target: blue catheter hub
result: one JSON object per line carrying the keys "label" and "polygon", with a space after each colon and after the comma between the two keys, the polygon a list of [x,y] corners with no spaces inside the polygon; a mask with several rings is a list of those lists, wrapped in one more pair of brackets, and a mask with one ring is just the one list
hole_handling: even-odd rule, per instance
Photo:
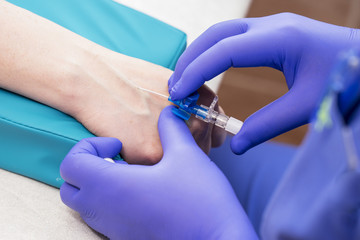
{"label": "blue catheter hub", "polygon": [[175,115],[185,120],[189,120],[189,119],[192,113],[196,115],[198,107],[197,102],[199,98],[199,93],[197,92],[193,93],[193,94],[186,98],[181,100],[177,100],[173,101],[171,98],[171,95],[168,99],[168,100],[178,106],[178,108],[173,108],[172,111]]}
{"label": "blue catheter hub", "polygon": [[215,107],[218,101],[218,97],[215,96],[210,106],[196,105],[199,98],[199,93],[196,92],[184,99],[173,101],[169,96],[168,100],[178,106],[178,108],[173,108],[172,111],[174,114],[184,120],[189,120],[192,113],[197,118],[207,123],[212,124],[223,129],[231,134],[235,134],[239,132],[243,124],[243,122],[234,118],[226,116],[225,114],[217,112],[215,109]]}

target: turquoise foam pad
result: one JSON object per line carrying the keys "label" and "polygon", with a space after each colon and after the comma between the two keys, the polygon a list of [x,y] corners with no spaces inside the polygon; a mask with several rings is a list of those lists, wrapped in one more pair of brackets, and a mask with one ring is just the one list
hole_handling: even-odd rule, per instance
{"label": "turquoise foam pad", "polygon": [[59,111],[9,92],[1,90],[0,93],[0,101],[2,104],[0,114],[0,128],[1,132],[0,141],[1,154],[0,163],[1,168],[26,176],[30,177],[57,187],[60,187],[63,181],[60,176],[59,171],[59,167],[62,160],[67,153],[76,142],[83,138],[94,136],[88,131],[78,122],[69,116]]}
{"label": "turquoise foam pad", "polygon": [[[180,31],[162,22],[129,8],[109,0],[10,0],[10,2],[51,20],[103,46],[115,51],[152,62],[159,65],[172,69],[186,45],[186,35]],[[61,161],[74,144],[83,138],[95,136],[73,118],[55,109],[10,92],[0,88],[0,167],[13,172],[35,179],[59,188],[63,182],[59,172]]]}

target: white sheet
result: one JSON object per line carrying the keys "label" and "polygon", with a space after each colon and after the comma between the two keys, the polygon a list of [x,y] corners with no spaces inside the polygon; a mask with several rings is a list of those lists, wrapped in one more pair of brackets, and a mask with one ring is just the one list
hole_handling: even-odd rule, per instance
{"label": "white sheet", "polygon": [[63,204],[60,198],[59,189],[47,185],[31,179],[0,169],[0,239],[24,239],[28,240],[51,239],[57,240],[72,239],[87,239],[91,240],[106,239],[106,238],[96,233],[83,222],[78,213],[74,212]]}

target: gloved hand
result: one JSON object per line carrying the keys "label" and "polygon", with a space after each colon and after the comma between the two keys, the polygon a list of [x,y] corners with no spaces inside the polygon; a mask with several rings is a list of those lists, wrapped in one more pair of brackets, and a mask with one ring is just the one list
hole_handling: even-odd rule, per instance
{"label": "gloved hand", "polygon": [[196,144],[189,130],[184,122],[171,113],[171,107],[167,107],[161,114],[158,124],[161,142],[164,150],[164,156],[158,164],[150,166],[119,164],[107,162],[102,158],[115,156],[121,149],[121,142],[113,138],[92,138],[83,140],[74,147],[65,158],[61,166],[61,174],[65,181],[60,190],[61,197],[64,203],[80,213],[81,217],[93,228],[111,238],[118,239],[253,239],[257,238],[249,221],[226,178],[216,166]]}
{"label": "gloved hand", "polygon": [[283,13],[267,17],[232,20],[216,24],[210,28],[191,44],[178,61],[175,71],[169,81],[169,89],[172,99],[176,100],[181,99],[195,91],[205,82],[231,67],[247,67],[268,66],[279,70],[284,73],[289,92],[269,105],[261,109],[245,120],[242,130],[232,139],[231,145],[232,151],[240,155],[252,147],[278,135],[308,122],[311,115],[315,109],[317,102],[324,90],[324,86],[330,70],[333,66],[339,52],[360,45],[360,30],[353,29],[332,25],[289,13]]}

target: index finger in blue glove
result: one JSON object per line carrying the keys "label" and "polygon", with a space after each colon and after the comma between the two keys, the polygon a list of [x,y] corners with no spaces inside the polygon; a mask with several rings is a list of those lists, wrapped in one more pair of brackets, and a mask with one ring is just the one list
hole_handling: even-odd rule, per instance
{"label": "index finger in blue glove", "polygon": [[60,167],[60,172],[63,179],[67,182],[76,187],[81,188],[82,183],[91,177],[95,169],[102,169],[103,167],[107,167],[112,166],[113,163],[108,162],[104,160],[99,162],[99,158],[111,158],[116,156],[120,152],[122,145],[118,139],[114,138],[105,138],[99,137],[97,138],[93,138],[83,139],[72,148],[63,161]]}
{"label": "index finger in blue glove", "polygon": [[179,59],[174,72],[172,76],[169,81],[169,89],[171,89],[181,76],[186,67],[195,59],[205,51],[221,40],[235,35],[241,34],[247,31],[247,24],[244,20],[238,19],[217,23],[206,30],[203,34],[193,41],[187,49],[181,56]]}
{"label": "index finger in blue glove", "polygon": [[[303,91],[297,91],[299,87],[295,87],[287,93],[275,101],[259,110],[246,119],[239,133],[234,136],[231,141],[231,149],[236,154],[242,154],[251,148],[265,141],[285,132],[309,122],[310,116],[312,114],[313,102],[316,101],[319,92],[315,91],[313,92],[309,92],[306,98],[302,96]],[[302,102],[298,100],[302,98]]]}
{"label": "index finger in blue glove", "polygon": [[66,182],[64,182],[61,187],[60,190],[60,196],[63,203],[74,210],[80,212],[82,212],[82,207],[83,205],[79,198],[79,189],[71,185]]}
{"label": "index finger in blue glove", "polygon": [[[176,153],[181,154],[182,152],[190,150],[192,148],[198,148],[197,144],[191,134],[189,129],[184,121],[178,117],[173,114],[171,110],[172,110],[173,106],[167,106],[161,113],[158,122],[158,129],[162,146],[164,151],[164,156],[167,154],[172,154]],[[162,158],[165,159],[165,157]]]}
{"label": "index finger in blue glove", "polygon": [[82,139],[74,148],[73,147],[69,153],[70,154],[88,153],[102,158],[111,158],[116,156],[120,151],[122,147],[122,143],[117,139],[116,138],[104,137],[93,137],[95,138],[90,138]]}
{"label": "index finger in blue glove", "polygon": [[174,100],[182,99],[197,90],[206,81],[210,80],[219,74],[231,67],[246,67],[267,66],[279,69],[281,68],[280,59],[274,59],[273,56],[279,56],[275,52],[280,51],[282,47],[277,40],[269,39],[272,38],[278,38],[278,36],[266,35],[261,32],[251,32],[250,29],[247,33],[229,37],[220,41],[204,52],[189,64],[183,72],[181,77],[170,91],[171,98]]}

